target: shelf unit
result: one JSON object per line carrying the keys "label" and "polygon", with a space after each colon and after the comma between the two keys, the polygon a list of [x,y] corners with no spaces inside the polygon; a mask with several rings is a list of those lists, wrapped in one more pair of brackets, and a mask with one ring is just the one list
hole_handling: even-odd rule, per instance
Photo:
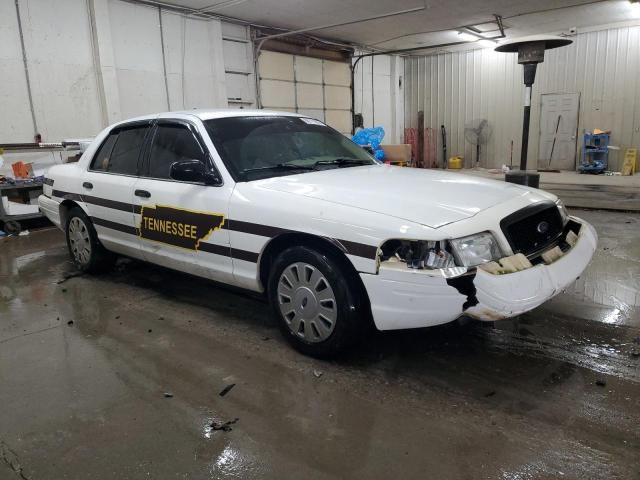
{"label": "shelf unit", "polygon": [[596,134],[585,132],[583,137],[582,156],[582,162],[578,169],[584,173],[601,173],[608,169],[609,142],[610,138],[610,134]]}

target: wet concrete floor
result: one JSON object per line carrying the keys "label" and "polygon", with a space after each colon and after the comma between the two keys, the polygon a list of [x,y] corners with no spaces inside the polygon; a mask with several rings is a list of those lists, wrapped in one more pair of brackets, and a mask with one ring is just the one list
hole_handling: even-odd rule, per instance
{"label": "wet concrete floor", "polygon": [[[640,478],[640,214],[579,211],[598,228],[601,243],[591,266],[570,290],[531,313],[512,320],[490,324],[468,321],[415,331],[373,334],[349,358],[332,363],[303,357],[284,344],[262,300],[194,278],[138,262],[124,262],[111,273],[65,279],[72,271],[61,232],[52,229],[0,240],[0,479],[206,478],[225,479],[435,478],[439,479]],[[208,425],[237,419],[230,431],[214,430]],[[218,394],[231,383],[236,385],[224,397]]]}

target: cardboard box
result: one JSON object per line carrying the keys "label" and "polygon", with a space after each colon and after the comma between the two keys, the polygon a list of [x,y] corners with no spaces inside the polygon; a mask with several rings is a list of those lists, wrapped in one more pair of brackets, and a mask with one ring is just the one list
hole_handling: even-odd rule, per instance
{"label": "cardboard box", "polygon": [[28,178],[33,177],[33,167],[31,163],[25,163],[21,161],[12,163],[12,168],[15,178]]}
{"label": "cardboard box", "polygon": [[409,164],[411,160],[411,144],[383,144],[379,146],[384,150],[385,156],[384,160],[386,163],[390,163],[394,164],[398,163],[403,164]]}

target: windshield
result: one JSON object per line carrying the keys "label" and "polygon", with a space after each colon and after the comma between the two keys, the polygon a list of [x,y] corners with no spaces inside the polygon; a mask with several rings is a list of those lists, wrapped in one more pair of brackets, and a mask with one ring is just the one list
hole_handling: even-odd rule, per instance
{"label": "windshield", "polygon": [[343,135],[317,120],[306,118],[282,116],[249,116],[214,119],[204,122],[211,138],[222,159],[235,181],[247,181],[334,168],[345,168],[378,163],[363,148],[357,145]]}

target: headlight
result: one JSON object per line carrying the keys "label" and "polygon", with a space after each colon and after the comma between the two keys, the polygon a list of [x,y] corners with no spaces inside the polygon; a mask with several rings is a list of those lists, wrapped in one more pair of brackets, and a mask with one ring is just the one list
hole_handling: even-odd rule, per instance
{"label": "headlight", "polygon": [[450,240],[451,245],[458,264],[462,266],[470,267],[486,263],[500,258],[503,256],[496,240],[492,234],[488,232],[472,235],[458,239]]}
{"label": "headlight", "polygon": [[565,225],[569,220],[569,215],[568,211],[563,203],[559,198],[556,202],[557,207],[559,211],[562,221],[563,225]]}

